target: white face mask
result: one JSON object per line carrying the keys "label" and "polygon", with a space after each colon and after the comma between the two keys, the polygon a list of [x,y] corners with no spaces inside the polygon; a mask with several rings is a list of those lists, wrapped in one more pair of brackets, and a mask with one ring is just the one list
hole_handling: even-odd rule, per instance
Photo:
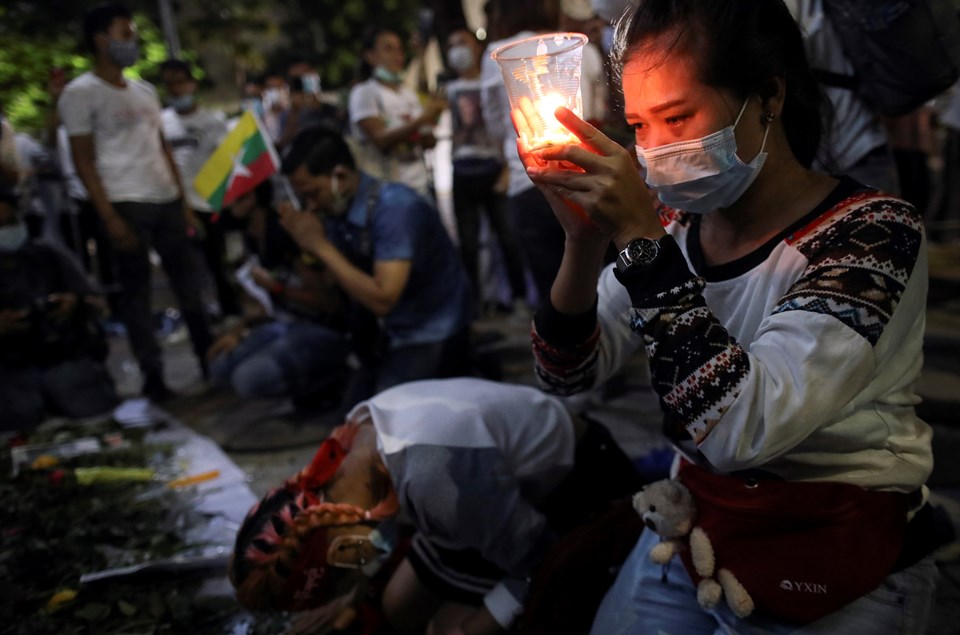
{"label": "white face mask", "polygon": [[304,92],[310,94],[320,94],[321,90],[321,84],[319,75],[315,73],[309,73],[301,75],[302,88]]}
{"label": "white face mask", "polygon": [[12,225],[8,225],[0,227],[0,252],[13,252],[18,250],[28,241],[28,234],[26,226],[22,221]]}
{"label": "white face mask", "polygon": [[737,147],[734,131],[747,105],[746,100],[734,123],[717,132],[699,139],[677,142],[649,149],[635,148],[647,186],[656,189],[660,200],[670,207],[696,214],[700,214],[729,206],[738,200],[755,179],[766,160],[767,154],[764,149],[769,129],[767,124],[760,151],[748,165],[737,156]]}
{"label": "white face mask", "polygon": [[170,107],[179,113],[186,113],[193,109],[195,102],[195,98],[193,94],[184,94],[177,96],[170,96],[167,100],[168,106]]}
{"label": "white face mask", "polygon": [[134,40],[118,40],[110,39],[108,45],[108,55],[119,67],[126,68],[132,66],[138,61],[140,56],[138,43]]}
{"label": "white face mask", "polygon": [[448,62],[451,68],[459,73],[470,70],[473,66],[475,61],[473,52],[470,47],[463,45],[452,46],[448,51],[447,56]]}
{"label": "white face mask", "polygon": [[383,66],[378,65],[373,69],[372,76],[376,79],[389,84],[399,84],[403,82],[403,73],[399,72],[393,71]]}

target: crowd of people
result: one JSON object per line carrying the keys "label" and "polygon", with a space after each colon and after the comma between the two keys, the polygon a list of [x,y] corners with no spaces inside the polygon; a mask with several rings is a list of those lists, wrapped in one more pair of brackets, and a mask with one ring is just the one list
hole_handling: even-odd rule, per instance
{"label": "crowd of people", "polygon": [[[102,5],[88,12],[83,28],[93,70],[72,79],[50,76],[56,109],[26,168],[4,121],[0,140],[0,429],[29,429],[51,414],[82,417],[111,409],[119,399],[106,369],[105,315],[122,322],[141,371],[145,397],[170,400],[152,312],[152,254],[169,280],[204,379],[246,398],[288,398],[301,409],[337,408],[344,421],[319,448],[314,461],[255,505],[237,535],[230,573],[240,603],[253,610],[293,611],[302,632],[490,634],[508,632],[624,633],[923,633],[938,577],[932,556],[938,530],[925,483],[933,467],[931,428],[916,416],[914,385],[922,364],[929,242],[953,237],[957,186],[933,187],[909,131],[934,129],[941,107],[946,178],[956,173],[956,98],[949,92],[896,118],[880,112],[853,89],[824,81],[851,71],[826,0],[530,0],[488,0],[486,43],[463,25],[441,42],[446,67],[436,93],[408,84],[404,34],[387,26],[372,26],[361,40],[358,78],[345,100],[329,99],[311,65],[297,61],[280,74],[246,82],[240,111],[255,111],[281,158],[279,172],[219,210],[195,191],[192,181],[231,128],[227,115],[200,104],[194,68],[179,59],[161,65],[158,88],[122,73],[139,57],[135,20],[122,5]],[[700,530],[709,533],[724,592],[733,577],[749,601],[720,603],[703,592],[712,576],[685,556],[662,563],[650,557],[662,537],[629,506],[645,480],[606,429],[563,398],[604,386],[636,352],[645,355],[662,412],[663,433],[677,450],[669,476],[692,494]],[[561,107],[553,114],[579,142],[532,149],[516,138],[527,113],[511,108],[493,49],[561,29],[590,35],[583,57],[581,114]],[[539,389],[470,376],[471,326],[490,298],[492,283],[509,310],[533,305],[531,359]],[[440,121],[449,121],[455,236],[441,220],[434,182]],[[478,253],[484,226],[497,239],[501,281],[483,274]],[[573,594],[560,582],[573,578],[584,588]],[[211,286],[218,303],[214,313],[204,303]]]}

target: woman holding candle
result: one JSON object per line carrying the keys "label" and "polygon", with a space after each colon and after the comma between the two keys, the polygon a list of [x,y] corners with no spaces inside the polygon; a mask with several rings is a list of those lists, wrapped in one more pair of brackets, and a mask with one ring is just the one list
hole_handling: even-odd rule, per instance
{"label": "woman holding candle", "polygon": [[[698,573],[678,560],[654,566],[648,554],[659,538],[652,531],[644,533],[597,613],[593,633],[917,633],[924,632],[937,576],[931,552],[932,519],[924,483],[932,467],[931,430],[915,415],[912,384],[921,366],[928,257],[921,219],[912,206],[847,178],[810,171],[821,130],[820,94],[804,54],[801,34],[782,0],[642,0],[619,24],[612,58],[621,76],[627,120],[636,130],[636,158],[565,109],[555,112],[581,143],[522,153],[528,174],[549,199],[566,233],[566,250],[548,302],[535,316],[534,349],[543,386],[564,395],[603,383],[638,347],[645,347],[664,415],[664,429],[679,448],[673,474],[693,491],[700,525],[709,527],[717,564],[735,574],[755,602],[755,610],[736,613],[723,602],[703,608],[698,600]],[[851,548],[838,553],[839,536],[881,538],[885,548],[867,554]],[[621,254],[595,278],[610,240]],[[723,549],[744,532],[751,533],[750,548]],[[840,509],[875,509],[851,521]],[[799,567],[810,573],[808,578],[790,577]]]}

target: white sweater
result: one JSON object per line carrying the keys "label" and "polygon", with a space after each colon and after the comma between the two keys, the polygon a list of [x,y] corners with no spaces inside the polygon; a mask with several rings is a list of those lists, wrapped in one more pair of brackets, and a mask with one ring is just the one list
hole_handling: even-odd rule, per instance
{"label": "white sweater", "polygon": [[[871,489],[911,492],[923,484],[932,469],[931,428],[916,417],[913,384],[921,368],[927,288],[927,250],[920,216],[909,204],[862,188],[846,178],[825,202],[794,227],[755,252],[730,264],[706,268],[699,254],[698,223],[689,215],[665,209],[667,230],[681,247],[661,279],[618,281],[610,266],[599,277],[598,332],[575,346],[551,344],[543,332],[562,333],[563,324],[545,324],[538,315],[534,346],[541,382],[548,391],[568,393],[601,383],[620,368],[640,346],[646,346],[654,389],[659,393],[670,436],[694,440],[700,459],[723,473],[757,467],[790,480],[847,482]],[[553,312],[554,323],[564,318]]]}

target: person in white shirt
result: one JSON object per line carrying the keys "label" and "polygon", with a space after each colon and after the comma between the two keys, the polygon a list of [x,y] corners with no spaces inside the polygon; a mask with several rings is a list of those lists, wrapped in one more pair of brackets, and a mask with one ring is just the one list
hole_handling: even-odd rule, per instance
{"label": "person in white shirt", "polygon": [[160,70],[167,106],[161,113],[163,134],[170,147],[190,207],[199,213],[196,218],[203,226],[201,241],[204,256],[215,285],[221,315],[239,315],[241,311],[234,287],[229,280],[224,264],[225,238],[208,201],[198,193],[193,183],[197,175],[228,133],[228,123],[225,115],[220,111],[200,107],[196,98],[197,84],[190,64],[181,60],[171,59],[161,63]]}
{"label": "person in white shirt", "polygon": [[357,159],[362,171],[383,180],[399,182],[432,199],[431,182],[422,151],[436,144],[432,129],[447,104],[441,97],[431,98],[424,106],[417,95],[403,85],[403,71],[405,60],[402,40],[393,30],[375,26],[364,35],[361,74],[363,81],[350,90],[348,106],[352,137],[358,145]]}
{"label": "person in white shirt", "polygon": [[562,260],[564,233],[554,216],[547,200],[526,175],[516,147],[516,135],[510,117],[510,107],[502,74],[498,64],[489,56],[496,49],[539,33],[555,31],[559,22],[557,3],[550,0],[520,3],[510,0],[491,0],[487,5],[489,25],[496,28],[492,37],[499,38],[489,43],[483,58],[480,77],[482,111],[488,134],[501,144],[509,175],[507,190],[507,209],[515,225],[518,239],[536,290],[538,303],[543,303],[549,295],[550,287]]}
{"label": "person in white shirt", "polygon": [[512,632],[530,594],[531,580],[557,540],[587,522],[607,504],[631,493],[643,483],[632,464],[603,425],[568,410],[563,401],[531,387],[470,378],[410,382],[398,385],[356,405],[321,446],[311,464],[255,505],[238,532],[230,573],[240,603],[251,610],[299,610],[303,621],[323,633],[322,623],[349,616],[349,607],[365,601],[365,583],[391,555],[405,553],[396,539],[400,525],[416,532],[401,562],[383,567],[389,578],[381,598],[374,596],[393,632],[491,635]]}
{"label": "person in white shirt", "polygon": [[504,181],[504,165],[499,141],[488,134],[482,115],[480,71],[483,48],[473,33],[466,29],[457,29],[449,35],[447,41],[447,63],[458,76],[446,84],[446,93],[451,111],[452,135],[453,196],[460,252],[473,286],[474,295],[479,307],[486,296],[479,270],[481,211],[485,214],[490,229],[499,242],[514,308],[518,308],[526,298],[525,266],[513,223],[507,211],[501,185]]}
{"label": "person in white shirt", "polygon": [[159,254],[190,333],[194,350],[205,373],[204,355],[211,341],[201,296],[203,277],[198,275],[198,255],[187,238],[188,227],[197,224],[192,210],[183,198],[183,189],[168,147],[162,138],[160,108],[155,88],[147,82],[125,78],[122,70],[136,63],[139,56],[136,28],[129,10],[119,5],[105,4],[88,11],[84,21],[84,36],[93,55],[94,69],[69,82],[57,104],[60,116],[69,136],[72,156],[78,174],[111,239],[121,287],[120,312],[144,379],[143,394],[158,400],[172,396],[163,379],[162,357],[151,320],[150,247]]}

